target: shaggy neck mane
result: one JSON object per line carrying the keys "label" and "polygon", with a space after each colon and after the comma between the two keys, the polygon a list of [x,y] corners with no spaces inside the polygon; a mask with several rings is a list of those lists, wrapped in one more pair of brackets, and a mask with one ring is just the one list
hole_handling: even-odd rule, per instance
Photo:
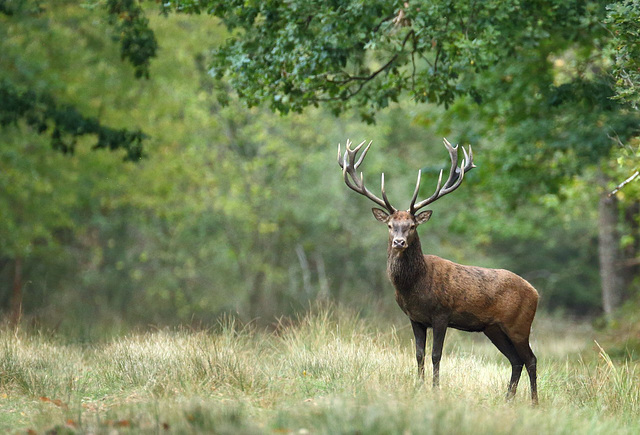
{"label": "shaggy neck mane", "polygon": [[410,243],[408,248],[399,252],[391,248],[391,242],[388,246],[388,256],[387,271],[390,279],[395,288],[399,291],[410,290],[419,280],[419,278],[427,273],[427,268],[422,251],[419,238],[416,235],[416,239]]}

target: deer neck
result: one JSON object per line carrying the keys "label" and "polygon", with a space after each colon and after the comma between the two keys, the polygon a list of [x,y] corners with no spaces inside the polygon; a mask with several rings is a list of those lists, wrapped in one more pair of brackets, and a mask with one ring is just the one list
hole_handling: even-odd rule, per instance
{"label": "deer neck", "polygon": [[402,251],[393,250],[390,242],[388,246],[388,254],[387,271],[389,278],[396,289],[401,292],[411,291],[414,287],[427,273],[427,266],[423,255],[419,238],[417,237],[410,243],[409,247]]}

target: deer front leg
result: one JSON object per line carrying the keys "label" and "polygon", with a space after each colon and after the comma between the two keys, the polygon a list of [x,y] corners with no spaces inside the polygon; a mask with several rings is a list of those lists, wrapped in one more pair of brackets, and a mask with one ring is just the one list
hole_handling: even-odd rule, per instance
{"label": "deer front leg", "polygon": [[411,321],[411,323],[415,339],[416,352],[416,356],[418,367],[418,374],[420,379],[424,380],[424,362],[426,339],[426,327],[418,322]]}
{"label": "deer front leg", "polygon": [[432,353],[433,375],[433,388],[439,388],[439,368],[447,326],[446,322],[434,322],[433,327],[433,340]]}

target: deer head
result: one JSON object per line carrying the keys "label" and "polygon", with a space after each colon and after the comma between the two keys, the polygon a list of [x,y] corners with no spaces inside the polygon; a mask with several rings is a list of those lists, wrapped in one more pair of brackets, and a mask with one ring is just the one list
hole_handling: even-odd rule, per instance
{"label": "deer head", "polygon": [[462,181],[465,173],[474,168],[471,145],[468,152],[462,147],[464,156],[461,164],[458,168],[458,145],[454,147],[444,138],[444,144],[450,154],[451,166],[447,181],[442,185],[443,170],[440,171],[436,191],[428,198],[416,203],[421,179],[421,170],[418,171],[417,181],[409,209],[405,211],[395,209],[390,203],[386,195],[384,172],[381,177],[381,186],[382,200],[366,188],[362,171],[359,177],[356,171],[364,159],[373,141],[368,143],[361,155],[357,158],[358,153],[366,141],[351,149],[351,141],[347,140],[344,156],[341,152],[340,143],[338,147],[338,163],[342,169],[345,183],[351,189],[365,196],[384,209],[372,208],[373,216],[379,221],[388,224],[390,248],[397,250],[403,250],[410,246],[417,236],[416,227],[430,219],[432,211],[428,210],[418,213],[419,210],[458,188]]}

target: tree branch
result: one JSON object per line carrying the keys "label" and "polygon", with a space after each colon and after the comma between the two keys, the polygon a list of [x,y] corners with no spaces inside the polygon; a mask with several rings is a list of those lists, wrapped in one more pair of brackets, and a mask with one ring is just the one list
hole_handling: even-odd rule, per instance
{"label": "tree branch", "polygon": [[634,174],[633,174],[621,183],[617,185],[615,189],[609,193],[608,194],[607,196],[610,197],[614,195],[619,191],[626,185],[635,179],[639,176],[640,176],[640,171],[635,171]]}
{"label": "tree branch", "polygon": [[311,100],[315,102],[321,102],[341,100],[345,101],[351,98],[360,92],[369,81],[373,80],[376,76],[390,67],[394,61],[398,58],[400,53],[403,52],[406,45],[410,37],[415,34],[414,30],[412,29],[405,35],[399,52],[393,55],[387,63],[372,73],[368,76],[351,76],[346,73],[348,78],[343,80],[336,80],[326,79],[327,82],[339,85],[344,85],[354,81],[359,81],[361,82],[357,89],[348,93],[346,96],[330,97],[318,97]]}
{"label": "tree branch", "polygon": [[397,58],[398,54],[396,53],[386,64],[368,76],[366,77],[353,77],[352,80],[346,80],[342,82],[338,81],[334,81],[326,80],[331,83],[338,84],[345,84],[350,82],[348,81],[358,80],[362,81],[359,87],[355,91],[351,92],[347,95],[342,97],[321,97],[315,98],[311,101],[316,101],[320,102],[325,101],[346,100],[354,96],[359,93],[368,82],[372,80],[380,73],[388,68]]}
{"label": "tree branch", "polygon": [[393,19],[396,15],[394,14],[392,14],[382,19],[372,30],[373,33],[376,33],[384,23],[388,21]]}

